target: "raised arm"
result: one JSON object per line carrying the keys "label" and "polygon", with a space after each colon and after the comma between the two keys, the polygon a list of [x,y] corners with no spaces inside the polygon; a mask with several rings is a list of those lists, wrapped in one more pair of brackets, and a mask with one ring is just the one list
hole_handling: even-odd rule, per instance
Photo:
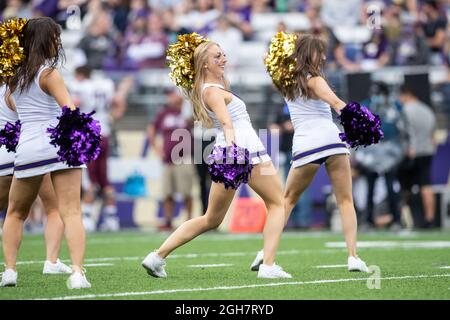
{"label": "raised arm", "polygon": [[39,80],[39,83],[43,91],[49,95],[53,96],[60,107],[67,106],[72,110],[76,109],[76,108],[66,87],[64,81],[59,72],[55,69],[47,69],[43,71]]}
{"label": "raised arm", "polygon": [[215,87],[210,87],[205,89],[203,96],[204,101],[207,106],[214,112],[221,124],[224,132],[226,141],[228,145],[232,145],[235,140],[234,130],[230,114],[229,113],[225,101],[226,96],[225,91]]}
{"label": "raised arm", "polygon": [[329,104],[338,114],[340,114],[340,110],[345,107],[346,103],[341,100],[331,89],[326,81],[320,76],[312,77],[308,80],[308,86],[317,97],[322,100]]}

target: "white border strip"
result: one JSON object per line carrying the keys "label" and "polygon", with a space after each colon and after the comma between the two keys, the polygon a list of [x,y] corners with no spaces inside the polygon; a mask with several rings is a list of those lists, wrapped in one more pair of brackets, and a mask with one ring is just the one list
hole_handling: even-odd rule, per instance
{"label": "white border strip", "polygon": [[85,264],[82,266],[87,267],[99,267],[110,266],[114,266],[114,264],[112,263],[93,263],[91,264]]}
{"label": "white border strip", "polygon": [[[189,258],[216,257],[223,257],[246,256],[256,256],[257,252],[255,251],[250,251],[246,252],[239,252],[217,253],[199,253],[177,254],[170,255],[167,259]],[[126,261],[143,260],[145,257],[135,256],[130,257],[113,257],[91,258],[84,259],[85,263],[94,262],[117,261]],[[277,255],[292,255],[304,253],[336,253],[336,250],[325,249],[320,250],[281,250],[277,252]],[[33,260],[28,261],[19,261],[16,263],[17,265],[42,264],[46,261]],[[70,260],[64,259],[63,262],[70,262]],[[0,265],[4,263],[5,262],[0,262]]]}
{"label": "white border strip", "polygon": [[[423,241],[358,241],[357,245],[359,249],[360,248],[375,248],[379,249],[392,248],[417,249],[435,249],[450,248],[450,241],[428,241]],[[331,248],[346,248],[345,242],[326,242],[324,247]]]}
{"label": "white border strip", "polygon": [[186,267],[197,268],[205,268],[222,267],[226,267],[233,266],[233,264],[199,264],[197,265],[189,265]]}
{"label": "white border strip", "polygon": [[[223,286],[203,288],[186,288],[163,290],[136,292],[121,292],[117,293],[95,294],[65,296],[50,298],[33,299],[36,300],[67,300],[84,299],[107,298],[118,297],[137,296],[154,295],[174,293],[187,292],[217,291],[222,290],[224,291],[231,290],[265,287],[272,287],[292,285],[322,284],[325,283],[337,283],[357,281],[367,281],[369,278],[350,278],[346,279],[339,279],[321,280],[307,281],[285,282],[277,282],[261,284],[256,284],[236,286]],[[438,274],[436,275],[412,275],[391,277],[377,278],[381,280],[397,280],[427,278],[450,277],[450,274]]]}
{"label": "white border strip", "polygon": [[319,265],[315,267],[317,268],[338,268],[347,267],[347,264],[338,264],[336,265]]}

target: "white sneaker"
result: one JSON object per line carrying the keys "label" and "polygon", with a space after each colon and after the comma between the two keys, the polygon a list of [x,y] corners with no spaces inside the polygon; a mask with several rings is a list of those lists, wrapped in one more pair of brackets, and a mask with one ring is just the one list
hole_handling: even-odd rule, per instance
{"label": "white sneaker", "polygon": [[69,277],[67,281],[67,285],[68,289],[74,289],[91,288],[91,284],[88,281],[84,273],[78,272],[73,272],[71,276]]}
{"label": "white sneaker", "polygon": [[45,261],[43,270],[43,274],[70,274],[72,273],[72,269],[70,267],[63,263],[58,259],[57,259],[56,263],[53,263],[49,261]]}
{"label": "white sneaker", "polygon": [[142,265],[147,271],[148,274],[154,277],[161,278],[166,278],[167,276],[166,272],[164,268],[166,264],[164,259],[163,259],[155,252],[151,252],[151,253],[147,255],[147,257],[143,260]]}
{"label": "white sneaker", "polygon": [[2,278],[0,283],[0,287],[13,287],[17,285],[17,279],[18,275],[17,271],[15,271],[11,269],[6,269],[2,274]]}
{"label": "white sneaker", "polygon": [[282,270],[282,268],[274,263],[272,266],[270,266],[263,264],[260,265],[257,277],[260,278],[292,278],[292,276],[286,272]]}
{"label": "white sneaker", "polygon": [[263,262],[263,250],[262,250],[258,252],[254,260],[251,265],[251,271],[258,271],[260,266]]}
{"label": "white sneaker", "polygon": [[91,233],[91,232],[95,232],[96,228],[96,223],[92,217],[84,216],[83,219],[83,224],[86,232]]}
{"label": "white sneaker", "polygon": [[368,272],[368,268],[364,261],[363,261],[358,257],[349,256],[348,259],[348,271],[367,272]]}
{"label": "white sneaker", "polygon": [[106,216],[99,228],[101,232],[114,232],[119,231],[120,227],[120,225],[119,220],[117,216],[108,216],[107,218]]}

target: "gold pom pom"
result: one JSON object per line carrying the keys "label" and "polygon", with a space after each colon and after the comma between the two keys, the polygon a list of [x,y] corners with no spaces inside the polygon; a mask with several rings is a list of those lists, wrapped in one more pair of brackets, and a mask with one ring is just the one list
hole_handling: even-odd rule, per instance
{"label": "gold pom pom", "polygon": [[168,62],[168,65],[171,70],[169,76],[176,85],[186,89],[192,89],[195,73],[193,59],[193,55],[196,48],[201,44],[209,40],[194,32],[190,34],[184,34],[177,37],[177,42],[169,46],[167,50],[167,54],[166,58]]}
{"label": "gold pom pom", "polygon": [[270,44],[269,51],[265,60],[266,68],[274,83],[278,87],[287,87],[295,83],[295,79],[293,73],[296,61],[295,59],[287,60],[294,53],[295,47],[295,42],[298,36],[294,34],[289,34],[282,32],[278,32],[272,39]]}
{"label": "gold pom pom", "polygon": [[25,57],[23,48],[20,44],[21,33],[23,28],[26,24],[28,20],[21,18],[15,18],[7,21],[0,25],[0,76],[4,77],[13,76],[15,73],[17,66],[23,61]]}

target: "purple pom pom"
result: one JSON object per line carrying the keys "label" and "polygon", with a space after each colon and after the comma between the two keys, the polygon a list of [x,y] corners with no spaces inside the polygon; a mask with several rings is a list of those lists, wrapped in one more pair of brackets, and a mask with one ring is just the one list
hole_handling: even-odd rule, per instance
{"label": "purple pom pom", "polygon": [[101,128],[99,122],[91,117],[94,112],[88,114],[80,112],[78,108],[72,111],[67,106],[63,106],[62,114],[58,117],[59,121],[57,126],[53,128],[48,128],[46,132],[50,133],[51,144],[59,149],[57,153],[59,161],[64,161],[70,166],[78,166],[98,158],[100,151],[101,133],[100,135]]}
{"label": "purple pom pom", "polygon": [[8,152],[14,152],[16,151],[16,147],[19,141],[21,126],[20,120],[17,120],[14,125],[13,123],[7,122],[4,128],[0,130],[0,148],[3,144],[5,146]]}
{"label": "purple pom pom", "polygon": [[253,167],[250,157],[250,152],[245,148],[238,147],[238,146],[234,144],[231,146],[225,147],[215,146],[212,152],[208,157],[207,164],[208,162],[208,170],[211,176],[212,181],[219,183],[223,183],[226,189],[230,188],[237,189],[241,183],[248,183],[249,178]]}
{"label": "purple pom pom", "polygon": [[365,106],[361,106],[359,103],[351,102],[346,105],[341,111],[340,115],[338,118],[346,133],[340,133],[339,136],[341,140],[348,143],[352,147],[366,146],[377,143],[385,136],[381,129],[381,121],[378,115],[375,115],[368,110]]}

